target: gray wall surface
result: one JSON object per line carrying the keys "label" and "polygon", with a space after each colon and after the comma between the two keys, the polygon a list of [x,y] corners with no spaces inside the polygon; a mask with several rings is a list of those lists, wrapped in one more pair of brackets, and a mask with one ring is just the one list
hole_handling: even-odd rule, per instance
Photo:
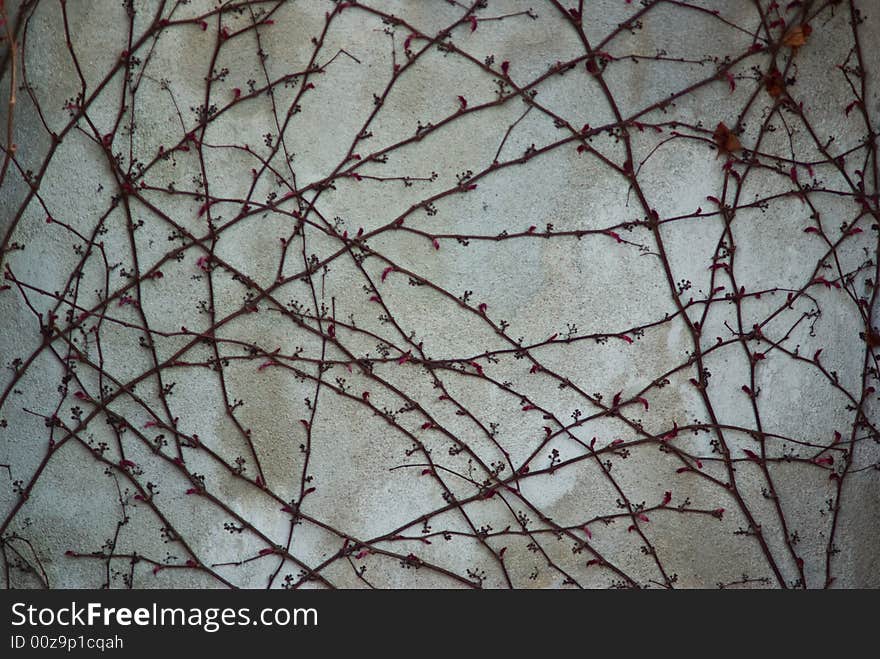
{"label": "gray wall surface", "polygon": [[5,0],[0,87],[0,237],[0,545],[3,587],[519,587],[880,587],[880,435],[878,431],[878,170],[880,7],[871,1],[433,0],[409,1]]}

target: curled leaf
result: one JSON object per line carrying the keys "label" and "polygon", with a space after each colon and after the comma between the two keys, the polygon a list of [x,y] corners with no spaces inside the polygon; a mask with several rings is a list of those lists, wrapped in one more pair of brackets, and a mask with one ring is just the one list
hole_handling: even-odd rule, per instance
{"label": "curled leaf", "polygon": [[724,122],[719,122],[713,134],[713,139],[718,148],[721,153],[728,154],[741,150],[742,146],[736,135],[728,128]]}
{"label": "curled leaf", "polygon": [[765,88],[769,95],[774,98],[779,98],[785,91],[785,87],[783,78],[779,70],[774,67],[766,74],[764,80]]}
{"label": "curled leaf", "polygon": [[809,36],[812,32],[812,27],[808,24],[803,24],[794,27],[787,32],[783,38],[782,44],[791,48],[796,49],[805,45]]}

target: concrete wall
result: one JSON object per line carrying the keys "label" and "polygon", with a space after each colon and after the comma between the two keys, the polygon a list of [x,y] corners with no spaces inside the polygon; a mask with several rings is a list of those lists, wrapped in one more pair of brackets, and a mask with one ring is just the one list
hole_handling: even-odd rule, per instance
{"label": "concrete wall", "polygon": [[[0,188],[4,288],[0,299],[0,510],[5,587],[215,587],[556,587],[880,586],[880,476],[876,421],[875,284],[877,280],[877,53],[880,13],[871,2],[717,2],[448,2],[436,0],[355,3],[71,0],[7,2],[8,23],[16,37],[17,102],[11,124],[16,149]],[[8,116],[12,62],[6,38],[0,114]]]}

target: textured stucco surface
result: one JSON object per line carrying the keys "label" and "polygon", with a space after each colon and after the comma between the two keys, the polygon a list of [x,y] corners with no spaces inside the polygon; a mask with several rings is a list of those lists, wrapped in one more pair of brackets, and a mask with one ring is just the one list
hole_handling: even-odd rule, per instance
{"label": "textured stucco surface", "polygon": [[[584,66],[585,44],[564,12],[578,5],[492,0],[472,13],[470,2],[368,2],[370,8],[406,21],[394,26],[371,10],[316,1],[271,2],[215,13],[219,3],[135,1],[132,20],[119,0],[68,0],[69,50],[59,2],[12,2],[30,94],[20,88],[14,123],[16,159],[0,190],[0,225],[11,249],[1,257],[15,281],[0,294],[0,465],[0,510],[9,587],[73,586],[166,587],[298,585],[304,569],[322,567],[304,586],[452,587],[462,585],[442,569],[488,587],[607,587],[628,578],[642,586],[713,587],[748,577],[746,586],[779,586],[766,554],[770,553],[786,585],[798,585],[801,567],[809,587],[825,586],[829,533],[835,528],[831,573],[835,586],[880,586],[880,453],[876,438],[873,356],[864,341],[877,253],[875,170],[862,142],[880,115],[876,71],[868,70],[865,103],[845,113],[855,92],[838,64],[855,65],[849,3],[823,8],[788,71],[791,103],[802,104],[810,129],[769,95],[760,79],[771,63],[765,48],[714,74],[767,37],[755,5],[769,13],[768,2],[629,3],[618,0],[583,2],[583,36],[612,57],[599,79]],[[732,178],[711,136],[720,121],[733,128],[744,111],[734,172],[760,134],[760,167]],[[697,387],[693,332],[677,312],[657,237],[675,282],[691,282],[679,296],[699,334],[711,411]],[[880,42],[880,9],[860,1],[859,46],[873,65]],[[76,312],[57,302],[99,225],[75,295]],[[629,136],[639,189],[621,169],[628,158],[622,130]],[[159,264],[163,277],[145,277],[122,298],[101,303]],[[219,111],[202,130],[197,111],[207,96]],[[765,433],[766,463],[747,459],[759,432]],[[128,83],[118,65],[130,42],[137,44]],[[738,204],[725,237],[724,215],[710,197]],[[764,339],[738,342],[735,333],[759,323]],[[736,291],[747,292],[740,304],[699,301]],[[832,136],[830,155],[851,154],[839,169],[818,149]],[[767,485],[769,473],[788,528],[788,543]],[[266,93],[250,93],[284,76],[311,70]],[[70,351],[82,351],[73,379],[63,380]],[[52,309],[59,316],[48,342],[39,328]],[[0,83],[0,113],[8,112],[9,70]],[[767,549],[748,530],[745,508],[755,517]],[[537,80],[533,105],[513,91]],[[85,84],[87,110],[66,107]],[[158,491],[149,503],[134,497],[149,481]],[[449,49],[427,44],[449,26]],[[788,22],[824,4],[782,11]],[[847,465],[838,516],[836,473]],[[614,30],[640,10],[646,13],[631,30]],[[862,171],[868,201],[851,194]],[[816,213],[826,234],[804,233]],[[311,277],[299,278],[309,258],[321,263]],[[481,174],[473,191],[455,175]],[[208,495],[186,494],[201,475]],[[775,57],[781,69],[794,54],[784,46]],[[797,190],[812,178],[828,193]],[[597,552],[621,571],[589,563]],[[261,290],[256,312],[238,313]],[[350,240],[363,228],[369,252]],[[133,186],[124,188],[117,172],[133,172]],[[555,63],[571,61],[573,68],[549,76]],[[497,493],[474,499],[485,480]],[[664,439],[675,427],[707,425]],[[157,453],[148,448],[160,433],[167,442]],[[104,463],[88,448],[105,442]],[[304,517],[291,526],[291,509],[299,504]],[[654,104],[695,87],[660,110]],[[767,357],[751,364],[744,346]],[[754,372],[756,398],[743,392]],[[662,221],[655,235],[646,207]],[[46,126],[64,139],[55,149]],[[466,504],[443,511],[452,496]],[[184,543],[161,531],[171,524]],[[579,137],[583,125],[605,129]],[[171,24],[155,28],[159,10]]]}

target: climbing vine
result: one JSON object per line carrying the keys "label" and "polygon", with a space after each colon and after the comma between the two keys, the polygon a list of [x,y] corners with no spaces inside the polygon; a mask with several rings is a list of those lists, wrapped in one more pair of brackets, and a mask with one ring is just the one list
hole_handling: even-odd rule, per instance
{"label": "climbing vine", "polygon": [[0,549],[5,587],[695,587],[814,587],[878,585],[880,435],[876,427],[878,214],[876,50],[880,28],[870,3],[853,0],[462,1],[105,0],[0,0],[3,37],[0,195],[2,240],[0,426]]}

